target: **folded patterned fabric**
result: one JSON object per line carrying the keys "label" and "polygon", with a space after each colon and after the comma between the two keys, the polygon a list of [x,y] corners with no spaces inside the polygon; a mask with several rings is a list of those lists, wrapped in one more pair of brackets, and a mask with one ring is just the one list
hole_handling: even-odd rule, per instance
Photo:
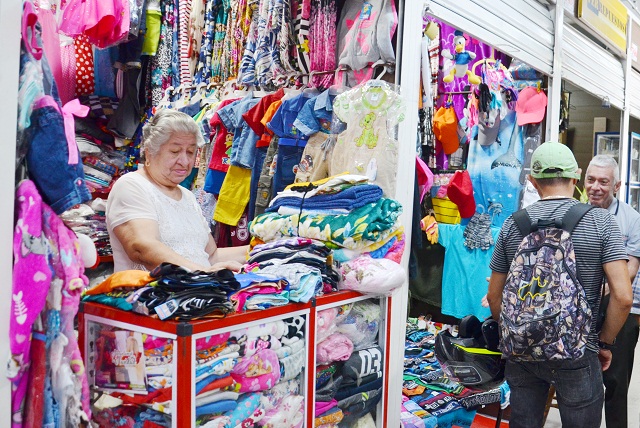
{"label": "folded patterned fabric", "polygon": [[316,366],[316,389],[318,389],[325,385],[329,380],[336,372],[338,367],[337,363],[329,363],[331,364],[319,365]]}
{"label": "folded patterned fabric", "polygon": [[197,365],[196,370],[196,382],[212,374],[221,375],[228,373],[233,369],[239,357],[239,353],[235,352],[210,360],[205,363]]}
{"label": "folded patterned fabric", "polygon": [[244,310],[258,310],[287,305],[289,302],[289,291],[287,290],[277,293],[264,291],[265,292],[253,294],[245,300]]}
{"label": "folded patterned fabric", "polygon": [[336,424],[343,420],[344,415],[341,409],[334,407],[323,413],[316,416],[314,420],[314,425],[317,426],[324,424]]}
{"label": "folded patterned fabric", "polygon": [[282,427],[293,428],[299,428],[303,426],[304,422],[304,397],[299,395],[285,396],[278,406],[267,411],[263,419],[257,423],[258,425],[266,428],[278,428]]}
{"label": "folded patterned fabric", "polygon": [[256,410],[261,406],[260,401],[261,394],[257,393],[248,393],[243,395],[237,400],[238,404],[236,408],[224,414],[230,418],[229,427],[234,427],[253,415]]}
{"label": "folded patterned fabric", "polygon": [[307,209],[315,210],[338,209],[352,210],[377,201],[384,195],[380,186],[367,184],[354,186],[333,194],[322,194],[307,196],[303,193],[298,195],[282,196],[274,199],[266,212],[277,212],[280,207],[284,207],[304,210]]}
{"label": "folded patterned fabric", "polygon": [[284,344],[289,344],[295,341],[304,339],[304,332],[305,320],[304,316],[298,315],[300,316],[296,316],[284,319],[283,322],[285,326],[285,330],[283,335],[282,342]]}
{"label": "folded patterned fabric", "polygon": [[380,247],[379,243],[384,241],[399,228],[397,220],[402,211],[402,207],[397,201],[386,198],[382,198],[377,201],[351,211],[348,215],[327,216],[306,214],[283,216],[276,213],[266,213],[256,216],[250,226],[250,233],[265,242],[285,237],[297,236],[320,240],[337,246],[355,250],[363,250],[372,251]]}
{"label": "folded patterned fabric", "polygon": [[[305,351],[303,346],[297,352],[280,359],[279,360],[281,368],[281,381],[284,381],[292,379],[296,377],[301,373],[305,363]],[[303,343],[303,341],[298,341],[298,343]]]}
{"label": "folded patterned fabric", "polygon": [[[241,312],[248,308],[247,303],[251,298],[257,295],[263,295],[263,299],[255,299],[254,302],[258,302],[263,301],[264,296],[276,296],[273,299],[274,306],[281,306],[288,303],[288,283],[284,280],[278,280],[280,281],[270,282],[255,283],[248,287],[229,296],[229,299],[237,312]],[[268,297],[264,301],[269,302]],[[284,295],[281,293],[287,293]]]}
{"label": "folded patterned fabric", "polygon": [[318,344],[316,355],[316,364],[327,364],[336,361],[347,361],[353,352],[353,345],[350,339],[344,335],[339,333],[334,333]]}
{"label": "folded patterned fabric", "polygon": [[254,354],[258,351],[262,349],[271,349],[277,352],[283,347],[280,341],[277,337],[269,335],[264,335],[259,337],[248,337],[245,343],[244,348],[244,353],[243,357],[248,357]]}
{"label": "folded patterned fabric", "polygon": [[266,390],[271,388],[277,384],[280,379],[280,365],[275,351],[268,349],[263,349],[251,356],[243,358],[234,368],[231,375],[235,381],[239,385],[238,392],[253,392]]}
{"label": "folded patterned fabric", "polygon": [[255,325],[248,328],[245,333],[247,337],[252,338],[256,338],[269,335],[279,339],[283,336],[286,330],[285,323],[281,320],[277,320],[272,322]]}
{"label": "folded patterned fabric", "polygon": [[215,347],[226,343],[231,333],[227,332],[226,333],[222,333],[201,338],[196,340],[196,351],[200,351],[206,349]]}
{"label": "folded patterned fabric", "polygon": [[225,428],[227,427],[230,420],[228,417],[224,416],[219,416],[209,421],[202,425],[200,425],[200,428]]}
{"label": "folded patterned fabric", "polygon": [[262,392],[261,402],[265,410],[271,410],[281,405],[285,397],[299,395],[301,392],[300,385],[300,381],[298,378],[287,381],[280,382],[269,390],[263,391]]}
{"label": "folded patterned fabric", "polygon": [[282,346],[281,348],[275,349],[277,355],[280,360],[295,354],[299,352],[304,349],[306,344],[304,340],[298,339],[285,339],[287,342],[287,344]]}

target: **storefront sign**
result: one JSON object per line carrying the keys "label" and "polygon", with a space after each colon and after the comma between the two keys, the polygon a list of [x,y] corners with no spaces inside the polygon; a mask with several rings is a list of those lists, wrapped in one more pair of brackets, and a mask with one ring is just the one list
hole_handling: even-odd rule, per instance
{"label": "storefront sign", "polygon": [[622,56],[626,55],[628,11],[620,0],[578,0],[578,4],[577,15],[580,21],[593,31],[601,40],[617,53]]}
{"label": "storefront sign", "polygon": [[632,31],[631,35],[630,52],[632,66],[636,71],[640,71],[640,61],[638,60],[640,45],[640,25],[636,21],[632,20],[631,31]]}

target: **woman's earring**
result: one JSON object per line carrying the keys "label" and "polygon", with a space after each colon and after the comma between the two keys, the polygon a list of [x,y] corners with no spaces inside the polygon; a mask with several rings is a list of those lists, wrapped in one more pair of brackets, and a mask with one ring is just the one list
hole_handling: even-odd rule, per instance
{"label": "woman's earring", "polygon": [[149,167],[150,166],[150,162],[147,158],[144,163],[145,168],[146,167]]}

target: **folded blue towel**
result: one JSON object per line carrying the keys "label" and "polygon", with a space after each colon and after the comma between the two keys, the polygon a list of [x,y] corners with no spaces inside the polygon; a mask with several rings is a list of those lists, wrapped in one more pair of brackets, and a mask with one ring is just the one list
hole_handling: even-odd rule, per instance
{"label": "folded blue towel", "polygon": [[270,207],[265,210],[268,212],[277,212],[279,207],[300,208],[301,204],[306,209],[346,209],[350,210],[362,207],[370,203],[376,202],[381,198],[383,193],[381,188],[377,185],[365,184],[350,187],[335,194],[321,194],[312,196],[303,200],[302,195],[299,197],[289,196],[275,199]]}

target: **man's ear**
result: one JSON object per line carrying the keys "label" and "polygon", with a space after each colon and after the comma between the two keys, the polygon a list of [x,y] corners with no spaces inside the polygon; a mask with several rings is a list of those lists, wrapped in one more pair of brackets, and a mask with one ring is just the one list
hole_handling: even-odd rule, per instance
{"label": "man's ear", "polygon": [[614,189],[614,195],[617,194],[621,186],[621,181],[619,181],[615,184]]}

